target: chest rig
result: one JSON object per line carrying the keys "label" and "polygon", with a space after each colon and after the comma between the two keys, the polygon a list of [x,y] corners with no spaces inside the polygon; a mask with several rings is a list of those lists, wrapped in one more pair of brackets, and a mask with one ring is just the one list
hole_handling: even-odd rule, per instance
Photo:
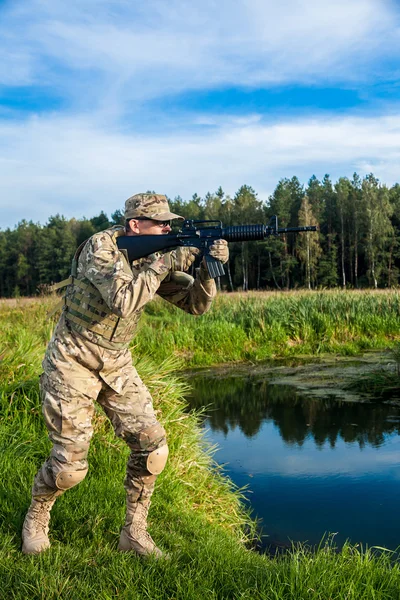
{"label": "chest rig", "polygon": [[[88,240],[85,240],[76,251],[71,263],[71,274],[68,278],[52,287],[52,292],[64,288],[66,289],[61,300],[55,308],[53,313],[62,308],[66,320],[77,330],[81,332],[89,331],[118,347],[125,345],[132,339],[142,310],[135,311],[130,317],[124,318],[119,317],[112,312],[103,299],[98,289],[86,277],[78,278],[78,264],[79,258]],[[124,230],[119,227],[114,227],[101,233],[109,235],[115,245],[117,237],[124,234]],[[122,251],[124,258],[124,271],[132,276],[132,270],[129,264],[126,254]]]}

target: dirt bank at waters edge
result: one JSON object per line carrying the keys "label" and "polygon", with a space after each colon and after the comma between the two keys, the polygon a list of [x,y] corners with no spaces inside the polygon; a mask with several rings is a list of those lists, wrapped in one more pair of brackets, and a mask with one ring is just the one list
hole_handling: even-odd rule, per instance
{"label": "dirt bank at waters edge", "polygon": [[[195,376],[224,378],[237,377],[253,377],[268,380],[270,385],[276,385],[295,386],[297,394],[320,398],[328,398],[351,402],[372,402],[378,400],[375,396],[363,390],[355,389],[350,389],[354,383],[377,374],[381,375],[394,374],[397,370],[397,364],[389,352],[367,352],[361,356],[355,357],[335,357],[330,355],[318,358],[310,357],[297,357],[293,359],[281,359],[255,364],[248,364],[223,365],[215,367],[191,370],[183,373],[190,378]],[[379,401],[395,405],[400,405],[400,377],[399,388],[391,397]]]}

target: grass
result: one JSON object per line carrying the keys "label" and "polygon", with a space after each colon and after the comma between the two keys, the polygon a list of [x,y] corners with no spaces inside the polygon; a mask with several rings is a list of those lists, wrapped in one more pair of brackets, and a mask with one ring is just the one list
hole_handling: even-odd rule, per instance
{"label": "grass", "polygon": [[200,318],[195,318],[162,301],[149,304],[140,326],[140,333],[135,340],[137,352],[141,354],[150,354],[158,360],[173,355],[183,358],[187,366],[199,366],[236,361],[257,361],[280,357],[333,353],[341,355],[355,355],[368,350],[392,346],[400,337],[400,296],[396,291],[386,292],[330,292],[254,293],[249,295],[239,294],[220,294],[211,311]]}
{"label": "grass", "polygon": [[[346,545],[339,554],[330,538],[316,551],[302,546],[294,547],[290,553],[272,559],[250,550],[248,542],[254,537],[254,527],[241,503],[242,495],[221,472],[212,460],[212,450],[205,445],[195,415],[185,413],[183,398],[187,390],[176,374],[188,349],[189,337],[177,338],[177,349],[167,357],[156,354],[157,364],[136,345],[135,364],[152,393],[160,417],[168,432],[171,455],[167,467],[158,480],[150,515],[150,530],[159,545],[171,553],[170,561],[144,561],[132,556],[118,553],[116,547],[124,513],[123,479],[128,449],[114,436],[108,421],[100,411],[95,416],[95,433],[89,456],[90,470],[86,480],[58,500],[53,510],[51,530],[52,549],[37,557],[22,556],[20,534],[23,519],[30,500],[30,488],[33,476],[50,449],[41,415],[37,376],[40,372],[40,362],[53,325],[45,317],[51,301],[0,303],[0,459],[2,474],[0,485],[0,598],[9,599],[142,599],[306,599],[336,600],[393,599],[400,597],[400,566],[391,553]],[[243,298],[233,299],[223,297],[218,304],[216,314],[204,318],[218,330],[218,317],[223,323],[219,340],[221,345],[229,321],[227,311],[234,317],[232,332],[251,341],[251,317],[262,314],[264,298],[251,298],[248,307]],[[147,325],[157,329],[155,324],[164,322],[162,331],[168,336],[178,314],[157,304],[146,316]],[[227,349],[218,355],[218,346],[208,345],[205,325],[202,337],[193,338],[205,356],[229,356]],[[236,340],[231,343],[236,361],[243,358]],[[203,320],[191,318],[197,332]],[[293,306],[284,314],[293,314],[294,295],[287,298]],[[281,296],[272,300],[284,304]]]}

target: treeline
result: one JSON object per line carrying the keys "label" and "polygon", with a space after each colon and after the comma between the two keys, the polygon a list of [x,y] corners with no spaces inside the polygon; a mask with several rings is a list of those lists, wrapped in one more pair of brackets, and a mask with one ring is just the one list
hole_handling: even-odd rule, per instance
{"label": "treeline", "polygon": [[[178,197],[170,201],[171,210],[190,219],[220,220],[227,225],[259,223],[267,223],[272,215],[277,215],[280,228],[307,225],[317,225],[318,233],[289,234],[278,238],[272,236],[266,241],[230,245],[231,252],[226,276],[220,283],[227,289],[275,289],[349,287],[392,287],[399,284],[400,270],[400,185],[396,184],[389,188],[371,174],[362,179],[356,173],[351,180],[343,177],[333,184],[327,174],[321,182],[313,175],[306,186],[301,185],[297,177],[280,180],[267,202],[260,200],[253,188],[244,184],[231,199],[220,187],[215,193],[208,193],[203,199],[196,194],[188,201]],[[58,215],[51,217],[45,226],[25,221],[20,222],[17,227],[0,232],[0,296],[34,295],[46,289],[47,285],[69,276],[71,259],[77,246],[92,234],[114,224],[123,223],[123,210],[116,210],[109,219],[104,212],[90,219],[67,219]]]}
{"label": "treeline", "polygon": [[102,212],[97,216],[90,219],[72,219],[68,220],[59,215],[50,217],[48,223],[44,226],[23,220],[13,230],[9,229],[0,232],[0,297],[7,297],[30,296],[46,292],[48,285],[62,280],[69,276],[71,267],[71,261],[77,247],[86,239],[95,233],[105,229],[112,224],[123,222],[121,211],[116,211],[109,220],[106,214]]}

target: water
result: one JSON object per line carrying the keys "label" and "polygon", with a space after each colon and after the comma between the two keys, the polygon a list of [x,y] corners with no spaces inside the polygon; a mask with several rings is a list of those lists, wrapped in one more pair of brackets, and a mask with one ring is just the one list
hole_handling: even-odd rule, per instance
{"label": "water", "polygon": [[260,518],[264,545],[285,545],[295,541],[318,544],[326,532],[335,533],[335,543],[340,547],[345,540],[370,546],[381,546],[394,550],[400,545],[400,408],[384,404],[349,403],[331,399],[310,397],[298,394],[295,387],[275,384],[262,376],[202,377],[198,375],[190,379],[194,389],[189,401],[192,408],[207,406],[207,415],[204,419],[207,438],[219,447],[214,459],[225,466],[225,471],[238,486],[247,486],[246,494],[254,515]]}

